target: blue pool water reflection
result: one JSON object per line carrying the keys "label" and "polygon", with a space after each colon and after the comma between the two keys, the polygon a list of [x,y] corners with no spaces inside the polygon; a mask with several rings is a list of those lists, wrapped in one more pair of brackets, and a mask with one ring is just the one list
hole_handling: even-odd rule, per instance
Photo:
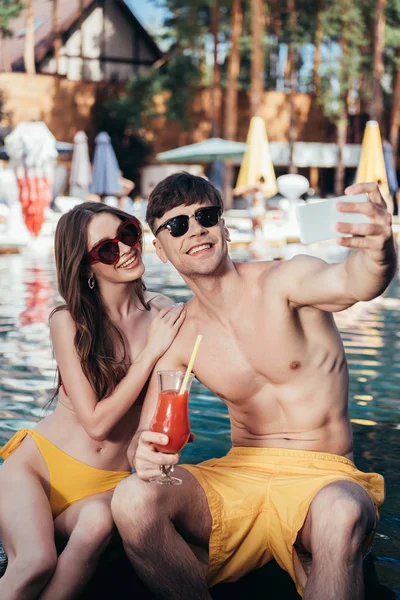
{"label": "blue pool water reflection", "polygon": [[[386,480],[387,498],[381,514],[381,519],[373,552],[376,570],[382,585],[400,594],[400,350],[400,281],[398,277],[383,296],[369,303],[361,303],[335,316],[344,341],[350,370],[350,415],[353,422],[356,464],[361,470],[382,472]],[[55,379],[55,364],[52,354],[47,323],[49,312],[60,300],[57,293],[55,268],[53,258],[47,255],[36,257],[24,254],[0,256],[0,443],[4,443],[19,427],[32,426],[44,415],[43,408],[52,392]],[[196,443],[185,447],[182,458],[185,462],[196,462],[224,454],[230,446],[228,413],[223,403],[200,384],[195,381],[190,401],[190,414],[192,429],[197,435]],[[162,265],[152,253],[145,255],[147,285],[149,289],[161,291],[178,301],[188,299],[191,294],[184,283],[171,267]]]}

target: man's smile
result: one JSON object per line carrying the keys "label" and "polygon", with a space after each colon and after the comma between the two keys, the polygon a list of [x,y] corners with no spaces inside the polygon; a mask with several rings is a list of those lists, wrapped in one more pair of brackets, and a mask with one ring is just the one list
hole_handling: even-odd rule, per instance
{"label": "man's smile", "polygon": [[215,246],[211,243],[201,243],[203,244],[198,244],[192,247],[187,253],[187,254],[192,256],[193,255],[201,253],[201,254],[205,253],[209,251]]}

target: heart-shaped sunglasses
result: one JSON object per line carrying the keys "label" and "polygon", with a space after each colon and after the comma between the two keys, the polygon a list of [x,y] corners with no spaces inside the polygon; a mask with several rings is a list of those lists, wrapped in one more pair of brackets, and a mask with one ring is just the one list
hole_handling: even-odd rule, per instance
{"label": "heart-shaped sunglasses", "polygon": [[114,239],[108,238],[100,241],[86,254],[90,264],[97,262],[109,265],[114,264],[120,259],[119,246],[118,242],[122,242],[124,245],[132,247],[140,242],[142,237],[142,229],[139,221],[136,217],[132,217],[120,223],[116,235]]}

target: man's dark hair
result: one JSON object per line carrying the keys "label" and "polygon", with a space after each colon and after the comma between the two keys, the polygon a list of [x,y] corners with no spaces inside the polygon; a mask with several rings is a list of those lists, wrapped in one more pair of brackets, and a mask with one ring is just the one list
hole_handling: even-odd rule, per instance
{"label": "man's dark hair", "polygon": [[146,214],[146,221],[153,232],[155,219],[160,219],[165,213],[174,208],[182,205],[187,206],[195,204],[210,204],[214,206],[219,206],[223,211],[223,203],[222,198],[218,190],[208,181],[202,177],[193,175],[186,172],[180,172],[167,177],[157,184],[150,194]]}

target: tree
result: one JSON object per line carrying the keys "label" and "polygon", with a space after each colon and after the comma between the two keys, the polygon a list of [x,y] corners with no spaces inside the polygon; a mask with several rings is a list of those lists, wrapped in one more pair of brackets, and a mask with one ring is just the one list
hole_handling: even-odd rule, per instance
{"label": "tree", "polygon": [[316,97],[320,96],[319,95],[320,83],[320,74],[319,74],[321,63],[321,46],[323,34],[322,24],[321,19],[321,15],[323,8],[323,0],[317,0],[316,6],[315,21],[315,30],[314,45],[315,49],[314,53],[313,76],[313,92]]}
{"label": "tree", "polygon": [[298,19],[295,4],[295,0],[287,0],[288,24],[288,29],[289,33],[288,38],[288,50],[286,68],[285,78],[288,83],[289,89],[288,97],[289,101],[289,128],[288,132],[289,148],[289,173],[296,173],[297,169],[294,165],[293,157],[294,153],[294,144],[297,138],[294,103],[294,96],[296,89],[296,54],[295,31],[296,33]]}
{"label": "tree", "polygon": [[251,22],[252,40],[251,73],[250,112],[252,117],[259,116],[264,88],[264,42],[265,18],[265,9],[263,0],[251,0]]}
{"label": "tree", "polygon": [[399,146],[400,111],[400,46],[396,48],[394,73],[393,80],[393,86],[392,103],[390,115],[389,137],[395,162],[396,163]]}
{"label": "tree", "polygon": [[218,38],[219,34],[220,14],[220,4],[219,0],[215,0],[210,6],[211,26],[211,31],[213,39],[213,69],[211,93],[211,137],[220,137],[221,103],[221,77],[218,59],[218,47],[219,43]]}
{"label": "tree", "polygon": [[340,0],[327,5],[320,15],[323,32],[323,40],[330,51],[331,59],[330,63],[323,65],[321,76],[321,83],[319,101],[326,116],[336,125],[338,154],[335,176],[335,193],[340,196],[343,192],[345,170],[343,162],[343,149],[347,139],[348,123],[348,107],[350,96],[357,92],[357,83],[360,78],[365,40],[367,39],[365,23],[358,0]]}
{"label": "tree", "polygon": [[232,0],[231,17],[231,37],[228,61],[225,100],[224,123],[224,138],[230,140],[235,140],[237,132],[238,108],[238,81],[240,70],[240,48],[239,44],[243,25],[243,13],[242,0]]}
{"label": "tree", "polygon": [[187,108],[193,97],[193,89],[198,83],[200,74],[198,61],[189,55],[176,53],[169,61],[159,68],[135,75],[129,80],[125,90],[114,95],[100,105],[95,107],[94,113],[95,127],[97,131],[105,130],[109,133],[121,168],[125,176],[133,180],[138,178],[138,170],[144,163],[151,150],[151,144],[148,140],[148,133],[152,128],[153,120],[162,118],[169,122],[177,122],[181,124],[182,129],[190,129],[190,122],[187,116]]}
{"label": "tree", "polygon": [[385,14],[386,0],[376,0],[376,7],[373,33],[372,37],[373,43],[373,77],[372,96],[370,110],[370,117],[378,122],[382,130],[384,124],[382,119],[384,110],[383,99],[382,80],[384,73],[384,64],[383,57],[385,42]]}
{"label": "tree", "polygon": [[386,24],[385,35],[387,48],[385,53],[386,63],[386,72],[391,74],[391,91],[389,117],[388,135],[391,145],[395,163],[396,165],[397,156],[399,149],[400,106],[400,0],[388,0],[386,15]]}
{"label": "tree", "polygon": [[31,75],[36,73],[35,60],[35,39],[34,18],[33,11],[32,0],[25,0],[26,26],[25,42],[24,53],[24,64],[26,73]]}
{"label": "tree", "polygon": [[10,22],[17,17],[18,17],[23,7],[22,1],[14,0],[0,0],[0,46],[1,54],[3,54],[3,60],[4,70],[8,72],[12,70],[12,67],[9,60],[7,49],[7,39],[12,37],[13,33],[9,26]]}
{"label": "tree", "polygon": [[[210,107],[209,116],[212,136],[219,136],[221,131],[221,101],[222,97],[221,82],[221,72],[218,60],[219,44],[226,36],[228,25],[227,17],[229,13],[228,8],[231,0],[187,0],[184,4],[179,0],[165,0],[165,6],[169,11],[164,23],[171,41],[169,55],[173,57],[178,54],[183,55],[189,54],[198,65],[200,70],[200,76],[198,83],[202,82],[210,88]],[[207,62],[207,50],[212,44],[212,61]],[[211,62],[211,69],[207,68]]]}
{"label": "tree", "polygon": [[294,145],[297,138],[297,128],[295,104],[295,95],[299,90],[299,71],[302,59],[300,50],[304,45],[315,42],[316,15],[317,11],[316,0],[309,0],[305,3],[298,0],[270,0],[269,4],[270,10],[270,18],[269,31],[278,37],[280,48],[287,48],[286,61],[283,71],[284,87],[287,97],[287,103],[289,115],[288,140],[289,144],[289,172],[296,172],[296,168],[293,163]]}
{"label": "tree", "polygon": [[200,67],[198,59],[188,54],[176,54],[165,64],[165,68],[160,70],[159,79],[160,90],[164,91],[167,95],[165,116],[168,121],[179,121],[183,130],[189,130],[191,126],[190,121],[188,117],[187,110],[198,87],[201,75]]}
{"label": "tree", "polygon": [[[242,32],[243,22],[243,9],[242,0],[232,0],[231,15],[231,34],[230,47],[228,59],[227,76],[225,98],[224,123],[224,138],[228,140],[235,140],[237,134],[238,116],[238,82],[240,70],[240,37]],[[225,204],[230,207],[233,185],[233,166],[231,160],[226,160],[225,165],[224,196]]]}

